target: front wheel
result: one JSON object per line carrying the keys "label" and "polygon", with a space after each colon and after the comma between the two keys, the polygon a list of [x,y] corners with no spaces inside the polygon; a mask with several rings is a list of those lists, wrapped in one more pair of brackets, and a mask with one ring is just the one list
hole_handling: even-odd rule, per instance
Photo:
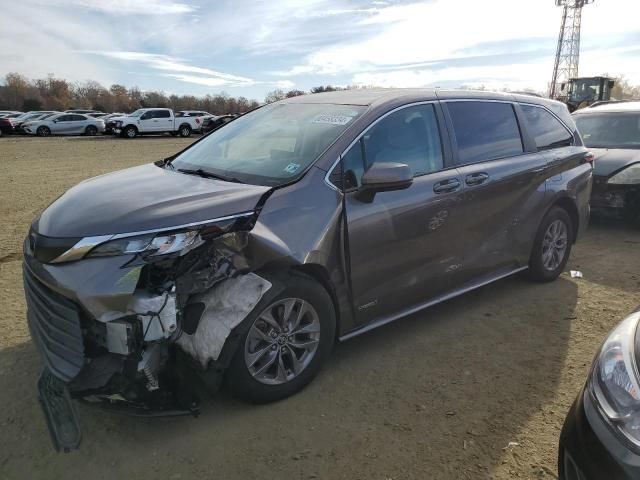
{"label": "front wheel", "polygon": [[571,250],[574,235],[572,222],[566,210],[559,207],[553,207],[543,219],[536,236],[530,260],[529,270],[531,278],[537,281],[546,282],[554,280],[561,274],[568,260]]}
{"label": "front wheel", "polygon": [[126,138],[134,138],[137,136],[137,132],[138,133],[136,128],[132,126],[129,126],[125,128],[123,133]]}
{"label": "front wheel", "polygon": [[335,336],[336,320],[332,301],[325,289],[315,281],[303,275],[294,274],[284,281],[285,287],[281,293],[267,301],[266,305],[261,302],[247,318],[248,331],[244,334],[226,375],[227,381],[234,396],[255,403],[264,403],[283,399],[300,391],[316,376],[331,350]]}

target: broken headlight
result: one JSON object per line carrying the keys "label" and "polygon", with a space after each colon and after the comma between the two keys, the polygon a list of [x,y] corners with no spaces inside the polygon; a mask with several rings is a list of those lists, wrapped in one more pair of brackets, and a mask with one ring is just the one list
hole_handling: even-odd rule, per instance
{"label": "broken headlight", "polygon": [[620,185],[625,185],[640,184],[640,163],[636,163],[622,170],[610,178],[607,183],[611,184]]}
{"label": "broken headlight", "polygon": [[151,256],[155,256],[169,254],[182,251],[194,245],[198,238],[198,231],[188,231],[178,233],[148,234],[130,237],[114,239],[101,244],[94,248],[84,258],[122,255],[126,254],[145,253]]}
{"label": "broken headlight", "polygon": [[638,325],[640,318],[640,312],[636,312],[628,317],[615,328],[604,343],[592,370],[589,389],[598,406],[600,411],[614,428],[618,432],[640,450],[640,376],[638,370],[636,351],[635,347],[638,333]]}

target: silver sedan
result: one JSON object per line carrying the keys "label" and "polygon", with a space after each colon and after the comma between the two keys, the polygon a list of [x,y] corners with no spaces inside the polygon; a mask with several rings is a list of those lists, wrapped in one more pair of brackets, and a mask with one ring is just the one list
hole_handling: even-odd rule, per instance
{"label": "silver sedan", "polygon": [[58,135],[75,135],[80,134],[95,135],[104,131],[105,125],[103,120],[90,117],[86,115],[73,113],[61,113],[47,118],[29,122],[22,125],[23,130],[28,134],[41,136]]}

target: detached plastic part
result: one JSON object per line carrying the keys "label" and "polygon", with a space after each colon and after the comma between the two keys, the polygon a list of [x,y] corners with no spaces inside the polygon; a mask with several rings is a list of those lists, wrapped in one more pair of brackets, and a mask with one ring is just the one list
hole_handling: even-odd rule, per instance
{"label": "detached plastic part", "polygon": [[38,381],[39,400],[45,417],[54,448],[59,452],[61,450],[67,453],[71,450],[78,449],[82,439],[81,429],[77,415],[66,385],[46,369],[42,373]]}
{"label": "detached plastic part", "polygon": [[176,343],[188,354],[206,368],[210,360],[217,360],[228,337],[232,330],[246,318],[263,296],[272,286],[270,282],[256,274],[251,273],[228,279],[220,283],[209,291],[194,296],[193,303],[203,303],[204,307],[202,315],[193,334],[183,333]]}

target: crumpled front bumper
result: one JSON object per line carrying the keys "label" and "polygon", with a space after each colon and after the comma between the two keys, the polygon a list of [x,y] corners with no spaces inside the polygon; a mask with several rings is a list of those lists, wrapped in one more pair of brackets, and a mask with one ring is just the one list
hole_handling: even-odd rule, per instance
{"label": "crumpled front bumper", "polygon": [[640,184],[622,185],[613,185],[607,183],[608,178],[602,177],[596,177],[595,179],[590,202],[593,213],[629,220],[640,218]]}

